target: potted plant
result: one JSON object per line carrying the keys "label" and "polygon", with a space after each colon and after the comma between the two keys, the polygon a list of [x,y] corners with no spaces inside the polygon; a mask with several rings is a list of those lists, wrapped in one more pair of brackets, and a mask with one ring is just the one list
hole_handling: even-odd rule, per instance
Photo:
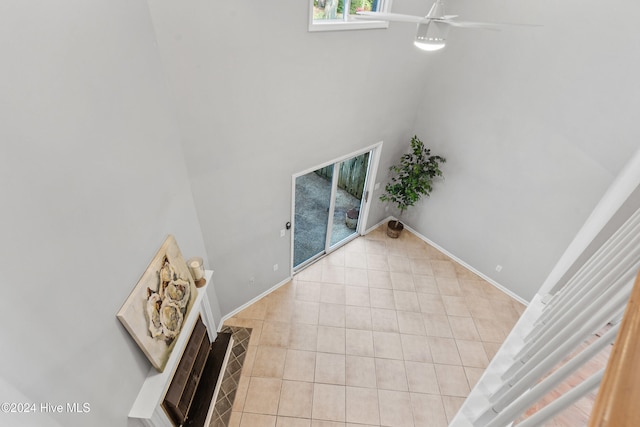
{"label": "potted plant", "polygon": [[[393,202],[399,211],[400,219],[407,208],[414,205],[423,196],[430,196],[434,179],[443,175],[439,165],[446,162],[446,158],[436,155],[431,155],[431,150],[425,147],[423,142],[415,135],[411,141],[411,152],[402,156],[399,163],[390,167],[391,180],[385,187],[385,193],[380,196],[380,200],[384,202]],[[404,226],[399,219],[389,221],[386,234],[393,238],[398,238]]]}
{"label": "potted plant", "polygon": [[346,226],[350,229],[356,229],[358,221],[359,215],[359,208],[355,207],[348,210],[345,215],[345,220]]}

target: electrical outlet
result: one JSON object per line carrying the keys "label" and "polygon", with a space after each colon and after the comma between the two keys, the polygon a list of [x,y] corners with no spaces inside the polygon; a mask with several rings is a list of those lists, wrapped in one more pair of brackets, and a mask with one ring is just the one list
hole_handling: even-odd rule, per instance
{"label": "electrical outlet", "polygon": [[255,284],[255,276],[254,278],[253,276],[249,278],[249,284],[250,286],[254,286]]}
{"label": "electrical outlet", "polygon": [[279,267],[278,264],[274,264],[273,267],[273,271],[277,271]]}
{"label": "electrical outlet", "polygon": [[280,237],[285,237],[285,233],[286,233],[285,229],[281,229],[280,232]]}
{"label": "electrical outlet", "polygon": [[501,265],[497,265],[495,269],[497,272],[501,272],[501,271],[503,267]]}

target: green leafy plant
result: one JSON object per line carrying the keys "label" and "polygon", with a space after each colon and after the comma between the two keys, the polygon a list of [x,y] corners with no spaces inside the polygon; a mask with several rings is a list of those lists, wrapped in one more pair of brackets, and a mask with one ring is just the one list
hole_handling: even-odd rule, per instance
{"label": "green leafy plant", "polygon": [[[400,218],[408,207],[412,206],[419,201],[422,196],[428,197],[433,189],[433,180],[443,175],[439,165],[446,162],[446,158],[436,155],[431,155],[431,150],[425,147],[423,142],[415,135],[411,140],[411,152],[403,155],[399,163],[390,167],[391,180],[385,187],[385,193],[380,196],[381,201],[394,203],[400,212]],[[399,219],[395,223],[397,226]]]}

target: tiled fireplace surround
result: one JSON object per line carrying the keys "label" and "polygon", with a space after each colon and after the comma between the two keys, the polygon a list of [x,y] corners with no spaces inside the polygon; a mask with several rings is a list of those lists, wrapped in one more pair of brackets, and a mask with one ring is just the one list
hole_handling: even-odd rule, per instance
{"label": "tiled fireplace surround", "polygon": [[388,239],[383,226],[353,241],[299,273],[292,280],[225,321],[221,331],[233,332],[235,342],[216,403],[210,426],[336,427],[397,426],[446,426],[524,309],[523,305],[406,230],[399,239]]}

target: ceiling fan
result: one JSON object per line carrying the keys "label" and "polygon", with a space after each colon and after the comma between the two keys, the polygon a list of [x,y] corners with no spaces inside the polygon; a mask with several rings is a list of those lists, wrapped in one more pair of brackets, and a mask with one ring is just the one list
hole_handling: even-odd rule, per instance
{"label": "ceiling fan", "polygon": [[416,36],[414,43],[418,48],[427,51],[435,51],[445,47],[447,33],[450,26],[465,28],[477,28],[500,31],[500,27],[504,25],[525,25],[529,26],[529,24],[505,24],[459,21],[454,19],[459,15],[445,15],[443,0],[436,0],[427,15],[423,17],[419,16],[400,14],[394,13],[361,11],[356,12],[355,18],[360,19],[416,23],[418,24]]}

